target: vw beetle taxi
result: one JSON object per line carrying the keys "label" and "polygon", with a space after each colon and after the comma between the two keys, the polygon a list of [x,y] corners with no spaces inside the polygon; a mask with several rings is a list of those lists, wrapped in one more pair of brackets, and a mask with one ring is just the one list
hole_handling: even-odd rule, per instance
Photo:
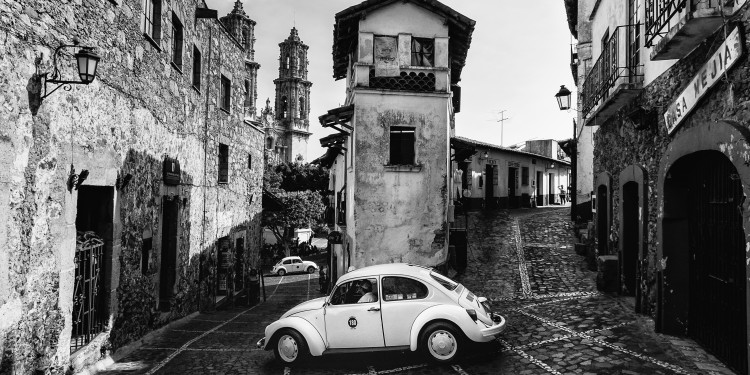
{"label": "vw beetle taxi", "polygon": [[476,296],[463,286],[429,268],[404,263],[369,266],[349,272],[340,278],[329,296],[311,300],[298,305],[283,314],[281,318],[266,327],[265,337],[257,343],[259,348],[273,351],[277,360],[287,364],[295,363],[309,356],[348,352],[383,350],[403,350],[420,351],[436,362],[445,363],[453,361],[469,341],[489,342],[502,333],[506,326],[506,321],[501,315],[492,312],[486,298]]}
{"label": "vw beetle taxi", "polygon": [[310,261],[306,261],[302,260],[299,256],[290,256],[282,259],[274,265],[271,271],[272,274],[276,274],[279,276],[283,276],[288,273],[299,272],[315,273],[319,268],[316,263]]}

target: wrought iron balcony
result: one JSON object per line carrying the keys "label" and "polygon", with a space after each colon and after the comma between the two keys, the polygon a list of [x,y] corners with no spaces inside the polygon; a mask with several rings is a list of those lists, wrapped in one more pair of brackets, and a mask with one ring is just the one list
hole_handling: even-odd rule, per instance
{"label": "wrought iron balcony", "polygon": [[593,125],[588,122],[596,117],[601,123],[621,108],[641,91],[643,78],[643,66],[640,62],[637,38],[640,25],[627,25],[617,27],[611,37],[602,47],[602,52],[587,75],[582,89],[583,102],[582,109],[587,125]]}
{"label": "wrought iron balcony", "polygon": [[723,23],[722,12],[727,16],[731,14],[735,8],[729,7],[724,7],[725,0],[645,0],[645,46],[650,47],[654,46],[650,58],[655,60],[678,59],[684,57],[709,36],[719,29]]}

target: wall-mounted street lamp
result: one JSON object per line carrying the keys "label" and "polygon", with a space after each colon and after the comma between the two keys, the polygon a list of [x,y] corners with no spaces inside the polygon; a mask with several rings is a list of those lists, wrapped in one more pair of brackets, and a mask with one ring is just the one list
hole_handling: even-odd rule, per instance
{"label": "wall-mounted street lamp", "polygon": [[555,94],[560,110],[569,110],[571,107],[571,91],[567,89],[564,85],[561,85],[559,90],[557,94]]}
{"label": "wall-mounted street lamp", "polygon": [[489,155],[488,156],[488,151],[485,151],[483,156],[484,156],[485,159],[487,159]]}
{"label": "wall-mounted street lamp", "polygon": [[[44,94],[41,98],[41,101],[61,87],[68,92],[71,84],[89,84],[94,81],[100,57],[94,52],[92,47],[80,47],[79,51],[74,56],[77,62],[78,73],[80,81],[61,80],[62,76],[59,70],[57,62],[58,55],[63,48],[73,48],[78,47],[78,41],[74,40],[72,45],[62,45],[56,48],[53,57],[54,70],[51,77],[47,78],[48,73],[41,74],[44,78]],[[53,89],[48,92],[47,85],[49,83],[58,85]]]}

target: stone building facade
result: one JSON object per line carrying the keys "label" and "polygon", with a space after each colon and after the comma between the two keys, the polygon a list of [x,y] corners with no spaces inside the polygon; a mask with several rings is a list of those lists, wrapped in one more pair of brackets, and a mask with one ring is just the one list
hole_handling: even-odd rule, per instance
{"label": "stone building facade", "polygon": [[[667,1],[665,9],[656,0],[578,1],[579,8],[591,9],[588,15],[568,13],[580,30],[587,27],[591,32],[593,60],[585,66],[587,70],[579,91],[585,125],[599,127],[593,135],[593,191],[595,196],[593,226],[597,253],[617,262],[615,291],[634,298],[635,310],[653,317],[658,332],[693,338],[739,374],[748,374],[749,275],[750,219],[750,135],[748,129],[750,90],[747,34],[750,9],[745,1],[723,2]],[[611,81],[602,80],[602,66],[621,66]]]}
{"label": "stone building facade", "polygon": [[312,84],[308,79],[308,46],[301,40],[297,29],[293,27],[288,38],[279,44],[280,49],[279,64],[279,77],[273,81],[276,87],[274,110],[271,110],[269,99],[261,114],[266,132],[266,149],[273,164],[298,162],[302,163],[307,162],[307,155],[308,141],[311,134],[309,130],[310,92]]}
{"label": "stone building facade", "polygon": [[[264,132],[246,120],[253,95],[257,65],[252,60],[252,21],[241,14],[241,5],[222,23],[203,1],[127,0],[53,2],[38,0],[13,0],[0,3],[0,78],[3,89],[0,98],[0,156],[5,167],[0,175],[0,347],[0,373],[65,373],[71,366],[74,371],[160,326],[198,310],[213,309],[223,299],[227,301],[249,285],[245,276],[256,263],[259,246]],[[71,85],[44,98],[39,107],[38,98],[55,87],[40,75],[53,70],[53,53],[59,45],[70,45],[74,37],[101,56],[95,81],[88,85]],[[64,80],[76,81],[74,47],[62,49],[56,61]]]}
{"label": "stone building facade", "polygon": [[336,13],[333,50],[334,78],[346,80],[347,89],[345,105],[319,117],[323,126],[330,126],[347,135],[341,148],[345,151],[344,168],[332,168],[331,180],[343,187],[335,199],[337,217],[335,229],[343,234],[342,256],[354,267],[393,262],[409,262],[430,266],[439,265],[447,260],[449,235],[448,222],[450,173],[450,138],[454,132],[454,114],[458,110],[460,74],[465,62],[475,22],[437,1],[422,1],[398,2],[369,0]]}

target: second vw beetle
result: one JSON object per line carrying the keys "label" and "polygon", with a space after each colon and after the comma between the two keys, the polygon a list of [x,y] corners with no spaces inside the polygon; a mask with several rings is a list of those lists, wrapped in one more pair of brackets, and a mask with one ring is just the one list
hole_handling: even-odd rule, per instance
{"label": "second vw beetle", "polygon": [[485,298],[476,296],[463,286],[441,275],[429,268],[408,264],[387,264],[361,268],[348,273],[339,279],[330,296],[307,301],[289,310],[265,329],[265,337],[258,342],[258,347],[273,351],[279,361],[289,364],[297,362],[309,356],[346,352],[379,350],[386,349],[420,351],[436,362],[451,362],[461,352],[469,340],[476,342],[489,342],[502,333],[506,326],[506,321],[501,315],[492,312]]}

